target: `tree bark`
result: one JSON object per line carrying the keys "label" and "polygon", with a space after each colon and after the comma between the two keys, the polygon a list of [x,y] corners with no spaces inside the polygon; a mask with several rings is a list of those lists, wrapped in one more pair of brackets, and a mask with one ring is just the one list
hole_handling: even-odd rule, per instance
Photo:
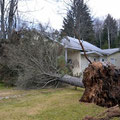
{"label": "tree bark", "polygon": [[4,19],[5,15],[4,17],[5,13],[5,0],[2,0],[1,3],[1,31],[2,35],[1,36],[4,40],[6,38],[5,35],[5,23]]}
{"label": "tree bark", "polygon": [[9,15],[8,20],[8,37],[10,40],[12,33],[13,28],[14,16],[17,9],[18,1],[19,0],[11,0],[10,5]]}
{"label": "tree bark", "polygon": [[108,26],[107,30],[108,34],[107,32],[108,36],[108,49],[110,49],[110,31]]}
{"label": "tree bark", "polygon": [[43,81],[45,81],[45,82],[42,88],[44,88],[49,84],[56,81],[68,84],[73,86],[80,87],[84,87],[82,80],[82,76],[81,78],[74,77],[67,75],[62,76],[58,74],[49,74],[45,73],[47,74],[43,74],[44,78]]}
{"label": "tree bark", "polygon": [[84,87],[82,80],[82,78],[73,77],[68,75],[66,75],[60,78],[59,79],[60,82],[63,82],[69,84],[73,86],[80,87]]}
{"label": "tree bark", "polygon": [[8,22],[8,38],[10,39],[11,38],[12,30],[13,21],[14,13],[14,3],[15,5],[14,0],[11,0],[10,4],[10,8]]}

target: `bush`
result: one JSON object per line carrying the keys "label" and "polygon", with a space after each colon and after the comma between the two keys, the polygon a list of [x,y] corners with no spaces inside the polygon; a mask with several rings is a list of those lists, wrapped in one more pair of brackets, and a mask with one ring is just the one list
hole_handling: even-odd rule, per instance
{"label": "bush", "polygon": [[64,75],[65,74],[72,75],[72,71],[71,66],[70,64],[66,64],[65,59],[65,57],[63,56],[59,56],[57,59],[57,63],[58,67],[57,65],[59,72],[59,73]]}
{"label": "bush", "polygon": [[41,33],[36,30],[32,29],[34,30],[23,30],[25,31],[21,32],[22,36],[19,41],[20,41],[20,44],[16,45],[17,44],[10,44],[5,47],[8,49],[7,54],[7,56],[9,60],[9,67],[14,70],[16,70],[16,66],[19,66],[19,68],[17,68],[18,74],[19,74],[18,79],[16,83],[17,87],[24,88],[24,89],[33,88],[37,88],[43,86],[48,81],[52,79],[47,76],[44,76],[44,74],[56,74],[57,72],[57,54],[58,48],[57,43],[54,42],[48,38],[48,37]]}
{"label": "bush", "polygon": [[8,86],[15,86],[16,80],[17,82],[18,72],[16,71],[11,69],[6,65],[0,65],[0,82],[1,82]]}

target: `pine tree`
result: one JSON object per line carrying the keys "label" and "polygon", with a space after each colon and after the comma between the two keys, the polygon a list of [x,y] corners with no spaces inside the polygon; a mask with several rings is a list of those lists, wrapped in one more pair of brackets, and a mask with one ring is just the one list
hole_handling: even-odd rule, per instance
{"label": "pine tree", "polygon": [[65,17],[63,23],[63,28],[62,33],[66,33],[66,35],[73,37],[73,36],[76,37],[78,36],[75,36],[74,30],[78,33],[81,38],[82,39],[89,42],[94,43],[94,33],[93,28],[92,21],[89,10],[87,6],[83,1],[84,0],[74,0],[72,4],[71,9],[68,11],[66,19]]}
{"label": "pine tree", "polygon": [[102,44],[103,42],[103,48],[112,48],[117,47],[117,23],[115,19],[109,14],[108,15],[105,20],[104,22],[104,26],[103,29],[104,27],[103,32],[103,39]]}
{"label": "pine tree", "polygon": [[72,37],[74,37],[75,33],[74,35],[73,25],[74,27],[74,22],[72,10],[69,10],[67,14],[67,15],[66,19],[65,17],[63,23],[64,25],[62,31],[62,35],[67,36],[65,35]]}

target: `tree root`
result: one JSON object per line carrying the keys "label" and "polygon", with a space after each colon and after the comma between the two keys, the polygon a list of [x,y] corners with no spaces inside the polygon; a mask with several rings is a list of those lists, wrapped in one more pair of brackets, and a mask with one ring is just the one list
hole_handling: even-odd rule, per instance
{"label": "tree root", "polygon": [[116,106],[109,108],[107,110],[100,114],[95,117],[86,116],[83,120],[109,120],[115,117],[120,117],[120,108],[117,104]]}

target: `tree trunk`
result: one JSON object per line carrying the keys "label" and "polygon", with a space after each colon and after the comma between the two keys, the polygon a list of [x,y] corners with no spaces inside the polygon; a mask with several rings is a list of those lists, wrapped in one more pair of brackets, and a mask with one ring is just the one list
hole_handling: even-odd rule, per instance
{"label": "tree trunk", "polygon": [[1,34],[2,32],[1,38],[5,39],[6,38],[5,35],[5,23],[4,19],[5,9],[4,10],[5,6],[5,0],[2,0],[1,3]]}
{"label": "tree trunk", "polygon": [[108,34],[107,32],[108,36],[108,49],[110,49],[110,31],[108,26],[107,30]]}
{"label": "tree trunk", "polygon": [[8,38],[10,39],[12,34],[13,26],[14,19],[15,13],[17,10],[18,0],[11,0],[10,5],[9,15],[8,20]]}
{"label": "tree trunk", "polygon": [[11,38],[12,30],[13,21],[14,13],[14,3],[15,5],[14,0],[11,0],[10,4],[10,8],[8,22],[8,38],[10,39]]}
{"label": "tree trunk", "polygon": [[[43,78],[43,82],[46,82],[42,85],[39,86],[43,86],[41,87],[44,88],[51,83],[54,83],[56,81],[69,84],[70,85],[78,87],[84,87],[82,80],[82,76],[81,78],[74,77],[67,75],[62,76],[58,74],[47,74],[47,73],[42,75],[45,76],[41,78]],[[38,83],[39,84],[39,80]]]}
{"label": "tree trunk", "polygon": [[82,80],[82,78],[73,77],[68,75],[66,75],[60,78],[59,79],[60,82],[63,82],[69,84],[73,86],[80,87],[84,87]]}

